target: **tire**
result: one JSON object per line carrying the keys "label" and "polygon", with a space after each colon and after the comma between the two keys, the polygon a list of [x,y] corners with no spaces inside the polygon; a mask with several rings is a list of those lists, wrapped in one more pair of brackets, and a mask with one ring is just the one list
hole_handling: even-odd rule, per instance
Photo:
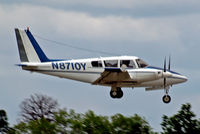
{"label": "tire", "polygon": [[123,94],[123,92],[120,87],[118,87],[113,91],[111,88],[110,95],[112,98],[117,98],[119,99],[122,98]]}
{"label": "tire", "polygon": [[165,104],[166,102],[166,104],[170,102],[171,101],[171,97],[168,95],[164,95],[162,99]]}
{"label": "tire", "polygon": [[117,95],[117,99],[118,97],[119,99],[123,97],[123,91],[121,90],[122,91],[118,91]]}
{"label": "tire", "polygon": [[120,98],[118,99],[122,98],[123,94],[123,92],[120,87],[117,87],[117,98]]}
{"label": "tire", "polygon": [[117,94],[118,95],[116,91],[110,91],[110,96],[113,98],[117,98]]}

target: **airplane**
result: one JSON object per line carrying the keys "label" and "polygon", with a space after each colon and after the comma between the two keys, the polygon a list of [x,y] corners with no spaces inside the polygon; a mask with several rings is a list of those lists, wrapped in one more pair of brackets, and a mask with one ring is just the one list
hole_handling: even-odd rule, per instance
{"label": "airplane", "polygon": [[148,91],[160,89],[164,89],[165,93],[162,99],[164,103],[168,103],[171,101],[171,97],[168,95],[169,89],[172,85],[182,83],[187,81],[187,77],[171,70],[170,67],[170,57],[169,60],[168,68],[166,68],[166,57],[164,60],[164,68],[161,68],[150,66],[143,60],[135,56],[126,56],[104,57],[95,58],[79,59],[72,59],[68,60],[58,59],[49,59],[42,50],[32,34],[28,28],[24,30],[19,29],[15,28],[16,37],[21,63],[16,65],[21,66],[23,70],[24,70],[60,77],[93,84],[94,85],[108,86],[111,87],[110,94],[111,98],[122,98],[123,94],[122,87],[128,87],[132,88],[137,87],[145,87],[146,91]]}

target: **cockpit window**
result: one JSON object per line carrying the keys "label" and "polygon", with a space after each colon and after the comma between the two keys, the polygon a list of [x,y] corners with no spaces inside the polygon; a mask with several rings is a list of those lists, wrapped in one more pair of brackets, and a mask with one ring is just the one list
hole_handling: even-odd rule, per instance
{"label": "cockpit window", "polygon": [[149,65],[141,59],[136,59],[136,61],[138,65],[139,68],[143,68]]}
{"label": "cockpit window", "polygon": [[91,62],[92,66],[93,67],[102,67],[102,62],[100,61],[93,61]]}
{"label": "cockpit window", "polygon": [[104,61],[105,67],[117,67],[118,65],[118,60],[106,60]]}
{"label": "cockpit window", "polygon": [[120,67],[124,66],[128,68],[136,68],[134,63],[133,60],[120,60]]}

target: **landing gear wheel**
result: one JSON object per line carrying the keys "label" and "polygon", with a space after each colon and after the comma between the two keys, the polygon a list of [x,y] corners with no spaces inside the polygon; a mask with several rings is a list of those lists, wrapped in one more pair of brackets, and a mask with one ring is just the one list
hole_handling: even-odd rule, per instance
{"label": "landing gear wheel", "polygon": [[122,98],[123,94],[123,92],[120,87],[120,90],[117,91],[117,98]]}
{"label": "landing gear wheel", "polygon": [[171,101],[171,97],[168,95],[164,95],[162,99],[164,103],[169,103]]}
{"label": "landing gear wheel", "polygon": [[115,87],[117,88],[112,88],[110,92],[110,96],[113,98],[122,98],[123,94],[123,92],[120,87]]}
{"label": "landing gear wheel", "polygon": [[118,96],[117,91],[112,91],[111,89],[110,94],[110,96],[113,98],[117,98],[117,94]]}

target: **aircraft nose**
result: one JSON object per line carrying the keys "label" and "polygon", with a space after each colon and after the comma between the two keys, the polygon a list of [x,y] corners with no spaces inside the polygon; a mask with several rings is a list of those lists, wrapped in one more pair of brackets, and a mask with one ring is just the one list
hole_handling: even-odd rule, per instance
{"label": "aircraft nose", "polygon": [[182,77],[183,82],[185,82],[189,79],[187,77],[182,75],[181,77]]}
{"label": "aircraft nose", "polygon": [[186,82],[188,79],[186,76],[182,75],[176,75],[176,77],[180,83]]}

